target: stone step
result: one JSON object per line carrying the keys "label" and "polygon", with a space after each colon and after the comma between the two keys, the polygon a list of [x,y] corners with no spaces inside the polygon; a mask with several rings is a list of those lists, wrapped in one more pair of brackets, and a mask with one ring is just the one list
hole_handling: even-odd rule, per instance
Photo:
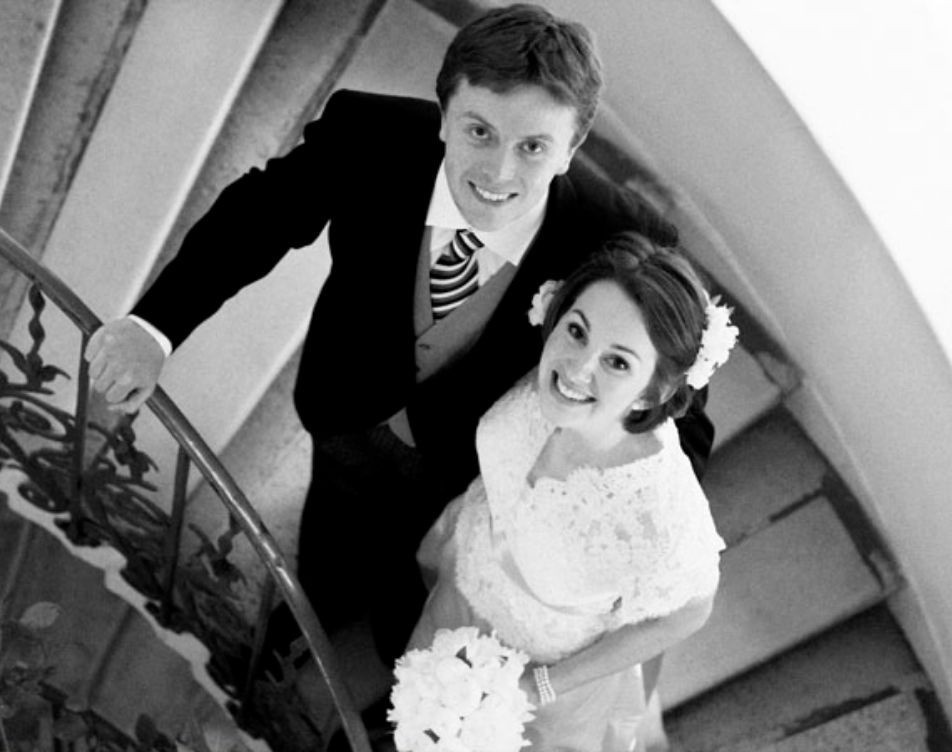
{"label": "stone step", "polygon": [[916,692],[899,692],[822,724],[779,741],[758,747],[756,752],[814,752],[832,750],[839,752],[931,752],[937,748],[929,744],[927,722]]}
{"label": "stone step", "polygon": [[711,618],[702,629],[666,654],[660,687],[664,707],[672,707],[778,655],[832,625],[883,599],[886,595],[879,580],[859,556],[828,502],[820,498],[722,554],[722,580]]}
{"label": "stone step", "polygon": [[821,492],[831,471],[828,464],[792,418],[783,409],[778,409],[714,452],[705,475],[703,484],[720,534],[731,547]]}
{"label": "stone step", "polygon": [[[26,129],[37,99],[36,90],[47,59],[47,53],[60,8],[60,0],[12,0],[0,4],[0,226],[22,235],[22,227],[13,227],[8,209],[11,183],[16,187],[17,168],[23,169],[16,160],[22,155]],[[5,337],[15,321],[26,286],[23,279],[0,263],[0,337]]]}
{"label": "stone step", "polygon": [[845,500],[837,497],[835,505],[828,491],[832,470],[783,410],[775,411],[714,454],[705,483],[718,529],[729,548],[722,554],[722,580],[712,616],[704,628],[667,654],[660,684],[663,703],[669,709],[777,656],[814,635],[884,599],[896,585],[898,576],[880,563],[889,561],[881,550],[874,556],[854,541],[838,510]]}
{"label": "stone step", "polygon": [[[57,670],[53,680],[57,688],[65,692],[76,707],[91,707],[98,669],[107,658],[112,638],[118,633],[129,614],[129,606],[104,589],[102,582],[102,574],[70,556],[55,537],[41,528],[19,517],[26,534],[8,538],[9,525],[0,528],[0,548],[19,559],[20,565],[8,570],[4,603],[6,612],[12,617],[17,617],[27,608],[36,602],[53,602],[62,609],[51,636],[59,646],[55,658]],[[5,515],[16,516],[7,511]]]}
{"label": "stone step", "polygon": [[[109,45],[98,50],[117,59],[100,62],[120,66],[88,138],[45,246],[43,262],[105,320],[126,312],[139,293],[188,194],[283,3],[269,0],[237,6],[227,0],[213,0],[201,3],[169,2],[146,4],[127,48],[120,54]],[[46,355],[51,361],[72,364],[78,356],[73,325],[52,317],[47,323]],[[15,340],[24,327],[25,319],[22,315],[12,329]],[[80,40],[61,40],[66,46]]]}
{"label": "stone step", "polygon": [[[665,723],[671,743],[671,752],[775,752],[849,750],[900,750],[906,751],[952,749],[947,723],[925,674],[887,608],[882,604],[865,611],[761,667],[748,672],[665,714]],[[936,746],[923,746],[928,733]]]}
{"label": "stone step", "polygon": [[[137,24],[135,32],[88,143],[44,254],[45,264],[62,277],[87,304],[105,318],[124,311],[137,296],[161,245],[235,100],[281,5],[277,0],[270,0],[238,6],[225,0],[212,0],[198,4],[174,2],[148,4]],[[91,267],[110,268],[110,275],[89,275]]]}
{"label": "stone step", "polygon": [[742,432],[748,426],[754,423],[769,410],[778,405],[783,395],[780,387],[769,378],[757,361],[740,341],[733,350],[727,363],[716,371],[711,379],[706,410],[715,427],[714,452]]}
{"label": "stone step", "polygon": [[[134,729],[139,716],[146,713],[164,733],[175,735],[183,733],[191,724],[220,726],[226,711],[195,681],[189,662],[157,636],[154,626],[137,612],[130,609],[128,617],[108,643],[108,655],[96,675],[97,687],[90,704],[101,715],[123,729]],[[134,671],[129,670],[130,665],[136,667]]]}
{"label": "stone step", "polygon": [[10,511],[5,498],[0,495],[0,604],[6,603],[17,584],[22,567],[29,547],[28,538],[34,534],[34,528],[27,522]]}
{"label": "stone step", "polygon": [[[42,70],[16,157],[15,166],[0,203],[0,225],[23,245],[41,255],[53,223],[60,209],[123,60],[142,13],[144,4],[138,0],[112,0],[102,3],[63,3],[56,20],[55,33],[47,49]],[[38,7],[44,3],[30,3]]]}
{"label": "stone step", "polygon": [[0,197],[4,194],[30,111],[60,8],[61,0],[8,0],[0,5],[0,74]]}
{"label": "stone step", "polygon": [[249,752],[267,752],[267,746],[239,732],[225,707],[227,696],[203,672],[207,651],[189,637],[174,635],[162,629],[142,609],[142,600],[118,575],[124,560],[111,548],[75,548],[55,526],[54,517],[25,502],[16,491],[18,471],[6,468],[0,477],[0,589],[5,618],[16,618],[36,602],[51,602],[60,607],[58,619],[45,635],[52,648],[50,659],[56,670],[49,682],[67,695],[70,708],[93,711],[134,739],[139,718],[146,715],[160,732],[174,738],[204,730],[231,744],[226,748]]}

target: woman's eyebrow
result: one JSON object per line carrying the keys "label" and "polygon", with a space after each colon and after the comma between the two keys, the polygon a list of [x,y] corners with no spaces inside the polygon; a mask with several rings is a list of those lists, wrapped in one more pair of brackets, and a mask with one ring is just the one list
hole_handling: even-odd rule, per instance
{"label": "woman's eyebrow", "polygon": [[[640,354],[634,350],[624,345],[613,343],[611,347],[630,355],[640,362],[644,360]],[[582,310],[578,308],[574,308],[570,311],[577,315],[581,320],[587,330],[591,330],[591,326],[589,321]]]}

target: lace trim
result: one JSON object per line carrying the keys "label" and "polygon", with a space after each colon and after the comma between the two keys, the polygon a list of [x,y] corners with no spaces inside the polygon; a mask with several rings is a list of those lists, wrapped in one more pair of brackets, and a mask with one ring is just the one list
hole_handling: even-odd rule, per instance
{"label": "lace trim", "polygon": [[[459,538],[458,585],[478,614],[494,625],[503,639],[540,660],[552,660],[576,651],[608,629],[669,614],[694,597],[711,594],[717,587],[719,552],[724,546],[711,521],[708,505],[679,446],[676,429],[671,422],[659,429],[660,452],[626,466],[607,469],[581,468],[564,481],[545,479],[530,488],[524,479],[552,429],[540,413],[531,380],[526,380],[496,404],[481,423],[477,438],[484,483],[473,488],[457,531]],[[531,592],[511,579],[502,566],[500,545],[507,546]],[[564,606],[576,607],[568,614]]]}
{"label": "lace trim", "polygon": [[583,648],[598,638],[606,629],[606,619],[596,614],[569,614],[551,609],[514,584],[502,568],[491,541],[488,510],[485,504],[468,504],[459,518],[458,528],[461,540],[456,576],[457,585],[479,617],[492,625],[500,639],[510,646],[525,651],[533,660],[544,663],[555,662]]}

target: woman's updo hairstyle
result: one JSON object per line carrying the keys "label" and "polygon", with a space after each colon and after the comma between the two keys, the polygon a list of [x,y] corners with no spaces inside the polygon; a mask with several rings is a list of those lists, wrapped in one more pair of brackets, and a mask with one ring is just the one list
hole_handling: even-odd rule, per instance
{"label": "woman's updo hairstyle", "polygon": [[639,234],[632,232],[612,236],[600,250],[588,258],[561,285],[548,306],[543,325],[543,335],[546,340],[562,317],[589,286],[599,281],[611,281],[618,285],[642,314],[648,334],[658,354],[656,368],[644,394],[648,409],[631,411],[624,421],[624,428],[631,433],[647,432],[669,418],[678,418],[686,412],[694,396],[694,390],[686,384],[685,375],[697,358],[706,321],[706,312],[709,296],[697,272],[684,255],[676,249],[657,246]]}

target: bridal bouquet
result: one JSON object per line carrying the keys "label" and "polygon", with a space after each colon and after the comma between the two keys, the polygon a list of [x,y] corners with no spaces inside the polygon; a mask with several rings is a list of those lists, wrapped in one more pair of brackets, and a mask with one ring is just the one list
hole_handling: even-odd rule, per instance
{"label": "bridal bouquet", "polygon": [[439,630],[430,649],[410,651],[398,660],[395,669],[396,683],[391,694],[392,707],[387,717],[396,724],[394,739],[399,752],[516,752],[530,743],[523,736],[525,722],[532,719],[532,706],[519,686],[519,679],[529,658],[524,654],[505,647],[494,636],[480,635],[476,627],[465,627],[454,630]]}

